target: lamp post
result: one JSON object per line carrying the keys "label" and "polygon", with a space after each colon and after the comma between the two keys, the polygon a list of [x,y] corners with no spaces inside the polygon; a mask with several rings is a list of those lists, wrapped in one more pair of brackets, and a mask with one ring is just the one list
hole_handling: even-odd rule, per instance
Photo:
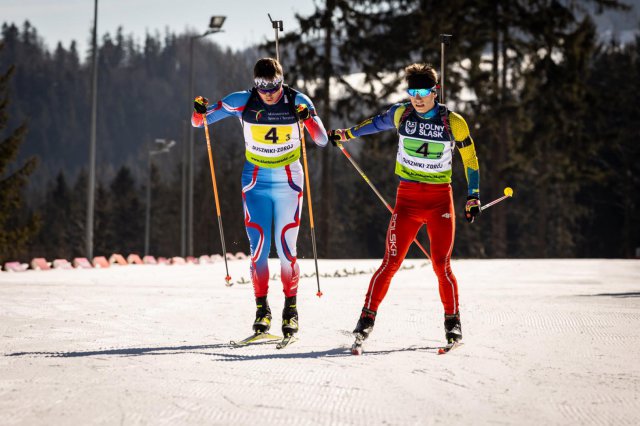
{"label": "lamp post", "polygon": [[148,152],[148,175],[146,197],[146,210],[145,233],[145,239],[144,254],[145,256],[149,254],[150,238],[150,228],[151,206],[151,186],[152,156],[164,153],[168,153],[175,144],[176,142],[172,140],[168,141],[165,139],[154,139],[157,146],[156,150],[150,149]]}
{"label": "lamp post", "polygon": [[97,117],[97,59],[98,55],[97,42],[98,0],[94,0],[94,22],[92,34],[92,68],[91,91],[91,117],[90,138],[89,161],[89,170],[87,194],[86,234],[86,255],[90,262],[93,257],[94,223],[95,189],[95,177],[96,151]]}
{"label": "lamp post", "polygon": [[[194,186],[194,136],[193,127],[190,126],[189,130],[188,153],[188,170],[187,219],[187,251],[186,255],[193,256],[193,208]],[[222,32],[221,28],[226,18],[225,16],[212,16],[209,25],[209,29],[203,34],[190,37],[190,58],[189,71],[190,69],[189,80],[188,94],[191,105],[193,98],[194,68],[193,64],[194,60],[194,48],[195,40],[202,38],[215,33]],[[184,205],[183,207],[183,216],[184,214]],[[185,252],[181,255],[185,256]]]}

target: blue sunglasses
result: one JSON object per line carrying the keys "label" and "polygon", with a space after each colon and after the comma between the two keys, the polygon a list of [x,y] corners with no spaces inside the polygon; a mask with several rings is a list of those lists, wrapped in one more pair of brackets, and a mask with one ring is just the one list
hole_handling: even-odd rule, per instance
{"label": "blue sunglasses", "polygon": [[414,97],[418,95],[421,97],[425,97],[432,93],[436,88],[436,86],[434,86],[434,87],[426,89],[408,89],[407,92],[409,96]]}

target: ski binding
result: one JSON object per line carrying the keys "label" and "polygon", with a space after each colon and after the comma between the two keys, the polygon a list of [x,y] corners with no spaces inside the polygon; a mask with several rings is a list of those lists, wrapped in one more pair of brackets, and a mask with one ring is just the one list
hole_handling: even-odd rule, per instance
{"label": "ski binding", "polygon": [[258,332],[242,340],[238,341],[230,341],[230,345],[234,347],[239,347],[266,340],[277,340],[281,339],[280,337],[269,333],[263,332]]}
{"label": "ski binding", "polygon": [[276,345],[276,349],[283,349],[298,340],[293,334],[288,334]]}
{"label": "ski binding", "polygon": [[356,332],[355,337],[356,335],[355,341],[351,347],[351,351],[352,355],[361,355],[363,352],[363,344],[365,340],[364,336]]}

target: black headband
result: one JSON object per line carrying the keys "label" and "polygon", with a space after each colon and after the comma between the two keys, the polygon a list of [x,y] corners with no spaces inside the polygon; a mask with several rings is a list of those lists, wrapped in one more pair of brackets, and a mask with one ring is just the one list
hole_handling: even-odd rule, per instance
{"label": "black headband", "polygon": [[408,76],[407,80],[409,89],[427,89],[432,88],[436,86],[437,82],[433,80],[431,76],[426,74],[413,74]]}

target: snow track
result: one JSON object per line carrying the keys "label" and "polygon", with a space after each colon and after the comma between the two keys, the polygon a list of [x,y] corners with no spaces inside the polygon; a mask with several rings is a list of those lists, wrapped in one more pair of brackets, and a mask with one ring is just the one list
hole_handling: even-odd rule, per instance
{"label": "snow track", "polygon": [[[232,349],[227,342],[248,336],[255,311],[251,285],[224,286],[224,264],[200,266],[132,266],[99,270],[0,273],[0,424],[232,424],[361,425],[384,424],[552,424],[633,425],[640,421],[640,262],[616,260],[515,260],[453,261],[453,268],[459,280],[464,347],[440,357],[436,349],[444,343],[441,306],[431,265],[412,259],[396,276],[378,314],[375,328],[361,357],[350,356],[351,331],[356,324],[371,273],[321,279],[324,298],[315,297],[315,277],[302,278],[299,292],[300,340],[280,351],[273,342]],[[321,274],[354,269],[367,271],[380,265],[378,260],[319,261]],[[278,335],[283,298],[280,282],[270,280],[274,331]],[[241,261],[229,263],[233,278],[248,280],[248,263]],[[301,272],[311,274],[313,261],[301,261]]]}

